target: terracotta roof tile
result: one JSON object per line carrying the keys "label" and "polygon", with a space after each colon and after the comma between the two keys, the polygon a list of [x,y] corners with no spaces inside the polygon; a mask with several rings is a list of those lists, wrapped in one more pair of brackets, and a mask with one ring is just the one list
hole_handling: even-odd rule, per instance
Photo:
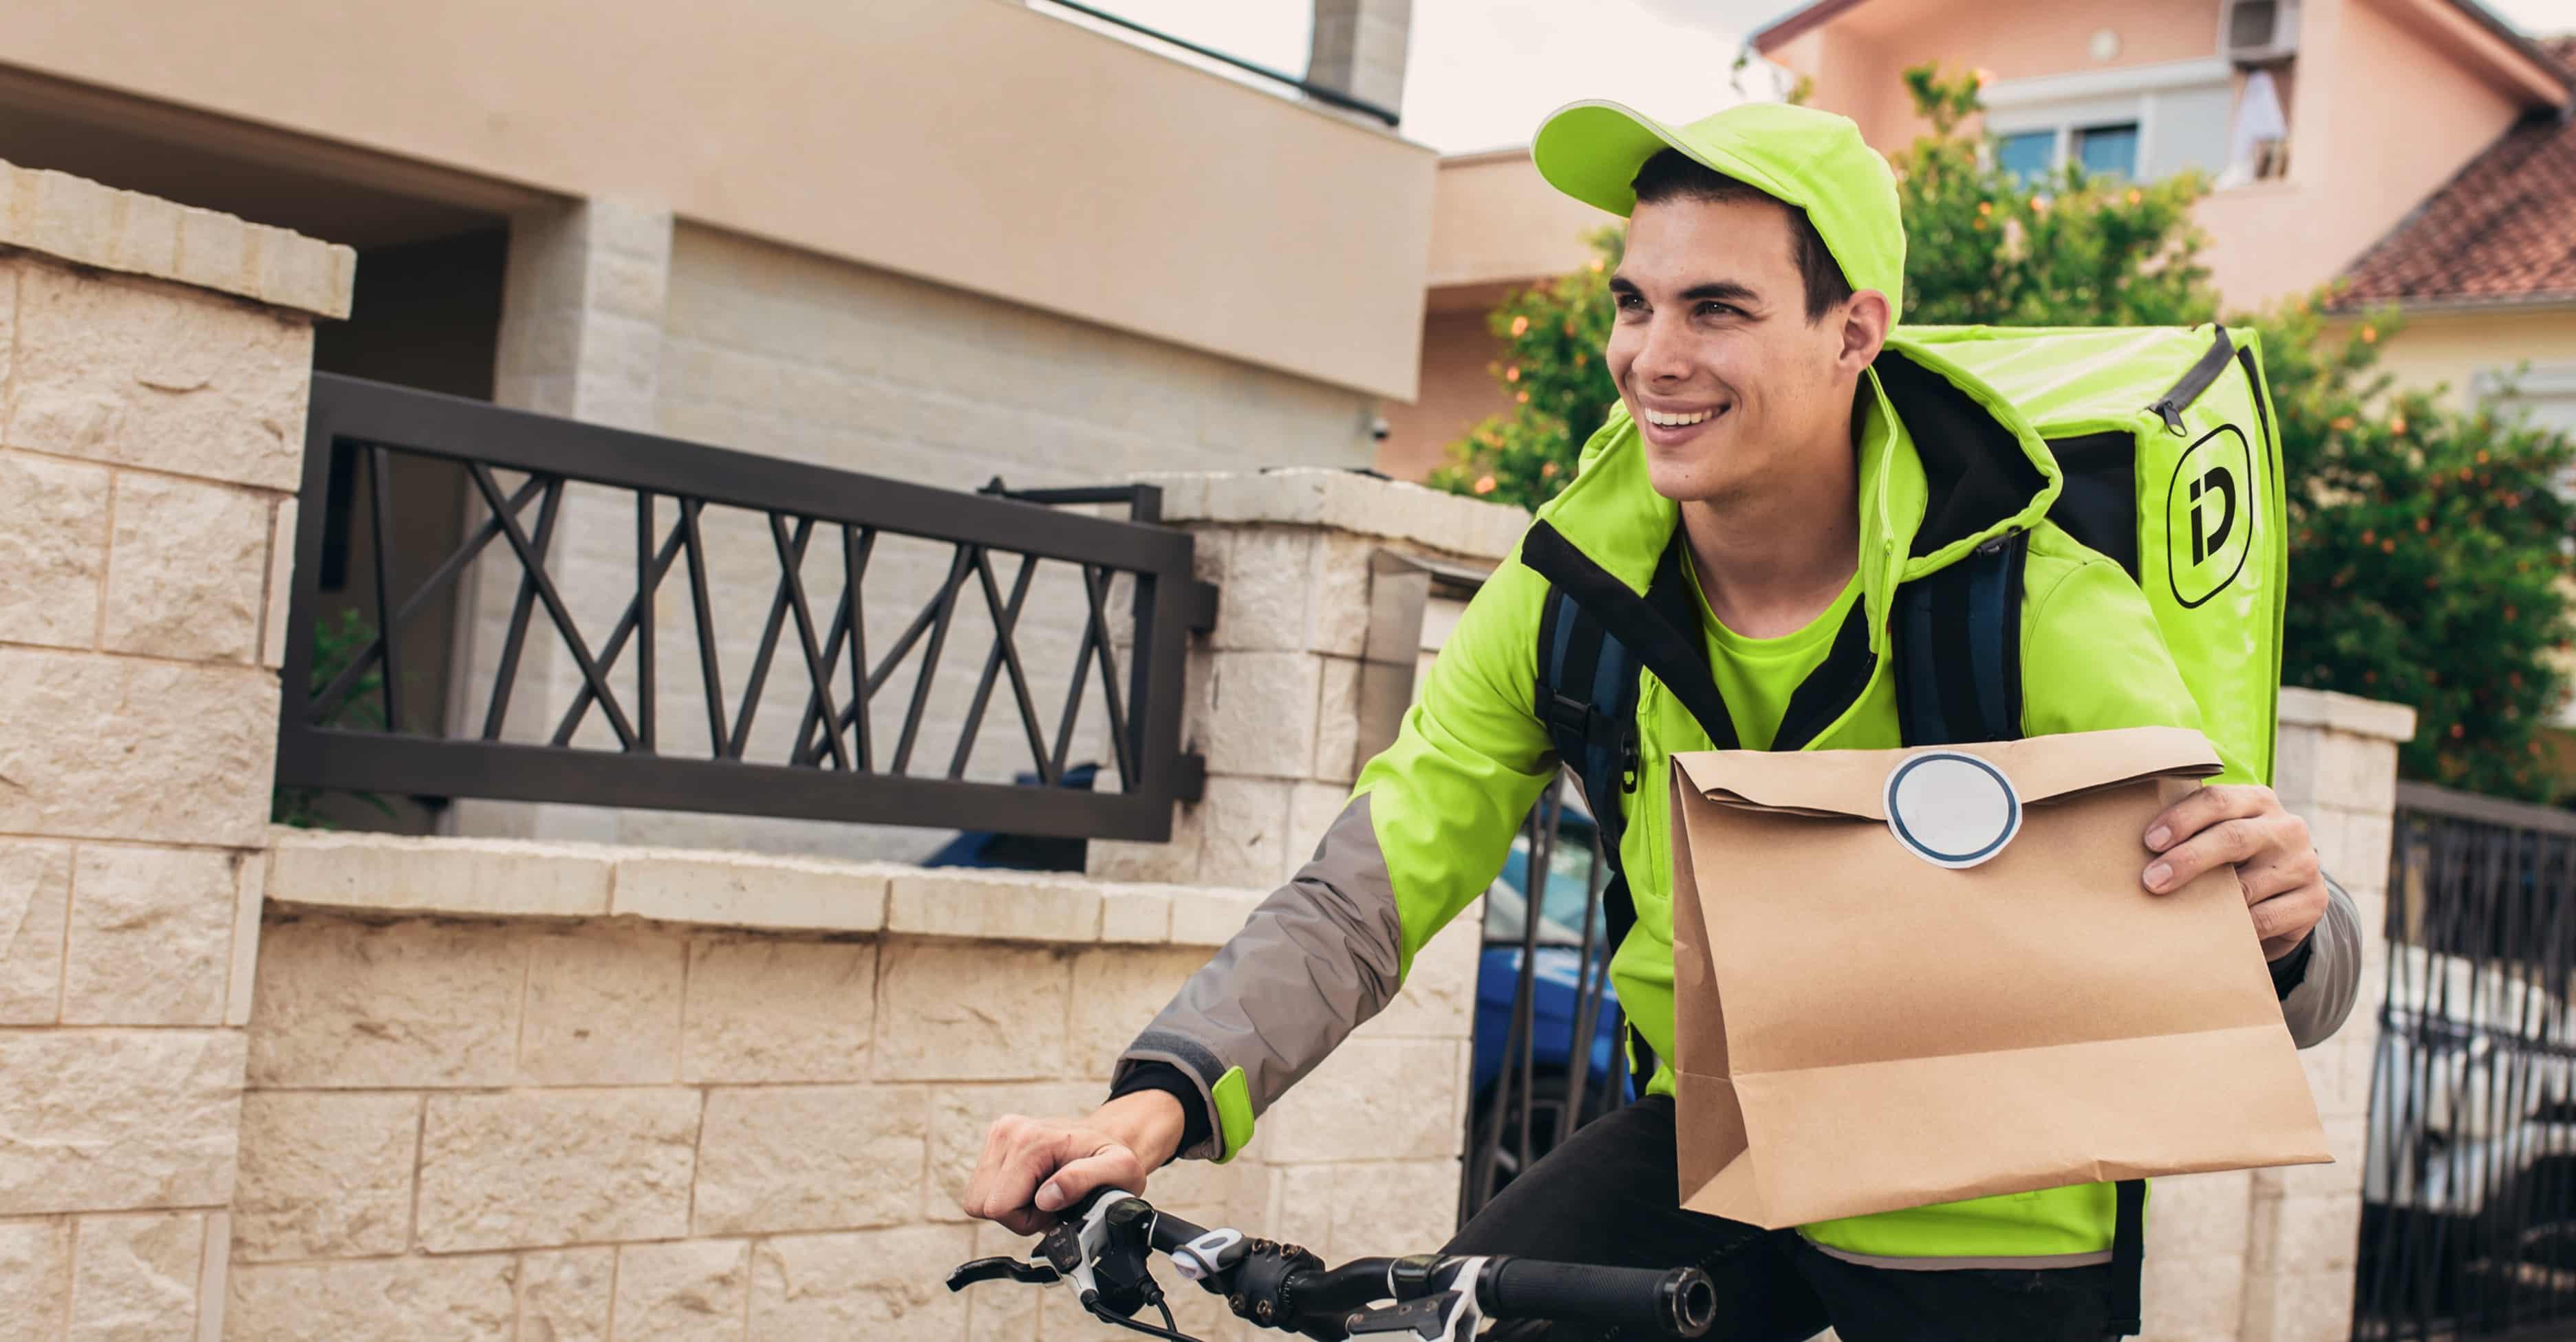
{"label": "terracotta roof tile", "polygon": [[[2544,112],[2526,117],[2460,171],[2344,272],[2350,285],[2335,306],[2348,308],[2388,303],[2512,303],[2576,297],[2576,120]],[[2541,49],[2563,66],[2576,67],[2576,34],[2542,40]]]}

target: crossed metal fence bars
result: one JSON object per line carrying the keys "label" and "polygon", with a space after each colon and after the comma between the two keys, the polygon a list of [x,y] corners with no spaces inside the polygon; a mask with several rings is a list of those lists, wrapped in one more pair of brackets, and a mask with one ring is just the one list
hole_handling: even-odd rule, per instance
{"label": "crossed metal fence bars", "polygon": [[[1212,623],[1215,589],[1191,577],[1191,537],[1160,525],[1154,488],[968,494],[526,413],[358,380],[318,374],[311,404],[277,764],[282,787],[561,802],[1153,841],[1168,837],[1174,800],[1196,799],[1203,768],[1180,744],[1186,637]],[[466,686],[453,735],[435,729],[448,709],[404,705],[403,631],[449,597],[478,558],[516,572],[516,590],[489,683]],[[633,586],[603,638],[584,628],[564,590],[561,539],[577,487],[592,526],[618,494],[632,500]],[[432,459],[462,471],[482,509],[458,545],[414,577],[397,551],[396,459]],[[728,667],[717,636],[723,606],[745,599],[744,584],[710,580],[709,510],[764,524],[775,570],[761,632],[747,668]],[[317,660],[322,573],[345,547],[362,480],[372,562],[366,580],[376,627],[324,665]],[[898,635],[871,655],[869,635],[872,563],[890,537],[948,547],[945,574]],[[686,585],[704,742],[672,749],[656,608],[666,582]],[[978,607],[991,636],[945,762],[915,767],[960,613]],[[1078,583],[1080,639],[1059,691],[1024,654],[1022,633],[1042,567]],[[533,642],[550,636],[580,682],[542,741],[507,737]],[[1034,787],[969,776],[997,697],[1025,747]],[[1066,787],[1079,725],[1096,700],[1117,790]],[[802,692],[801,720],[786,750],[765,750],[754,728],[776,675]],[[1127,520],[1073,513],[1059,504],[1126,503]],[[882,694],[902,694],[894,722],[878,721]],[[603,723],[614,748],[582,744]],[[1122,630],[1114,593],[1132,585]]]}

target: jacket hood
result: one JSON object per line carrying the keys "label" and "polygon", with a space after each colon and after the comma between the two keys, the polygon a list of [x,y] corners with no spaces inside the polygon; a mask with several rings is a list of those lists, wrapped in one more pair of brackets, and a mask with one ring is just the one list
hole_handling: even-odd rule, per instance
{"label": "jacket hood", "polygon": [[[1888,613],[1898,584],[1949,565],[1986,541],[2043,520],[2061,490],[2060,471],[2045,442],[2025,417],[1991,387],[1929,347],[1892,335],[1857,390],[1855,410],[1861,573],[1874,653],[1886,653]],[[1645,593],[1678,521],[1678,506],[1652,489],[1640,438],[1623,402],[1584,446],[1575,480],[1537,513],[1594,563],[1637,593]]]}

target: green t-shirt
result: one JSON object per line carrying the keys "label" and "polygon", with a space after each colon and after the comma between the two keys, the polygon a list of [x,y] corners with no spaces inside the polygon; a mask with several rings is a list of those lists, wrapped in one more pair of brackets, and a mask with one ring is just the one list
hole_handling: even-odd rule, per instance
{"label": "green t-shirt", "polygon": [[1824,662],[1862,587],[1857,569],[1833,603],[1803,628],[1774,638],[1749,638],[1727,628],[1709,606],[1697,578],[1695,565],[1685,563],[1685,569],[1705,633],[1714,680],[1727,705],[1743,749],[1769,750],[1796,688]]}

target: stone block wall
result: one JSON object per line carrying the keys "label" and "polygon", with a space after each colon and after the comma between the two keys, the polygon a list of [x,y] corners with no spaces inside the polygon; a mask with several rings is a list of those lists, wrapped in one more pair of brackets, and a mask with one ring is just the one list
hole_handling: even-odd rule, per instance
{"label": "stone block wall", "polygon": [[347,249],[82,180],[0,164],[0,1335],[13,1339],[214,1339],[220,1329],[252,975],[262,894],[286,592],[302,455],[313,318],[347,314],[354,257]]}
{"label": "stone block wall", "polygon": [[[989,1121],[1005,1112],[1073,1116],[1099,1103],[1117,1051],[1250,908],[1245,892],[648,850],[280,834],[250,1026],[226,1336],[237,1339],[924,1339],[1090,1338],[1098,1328],[1056,1293],[993,1284],[953,1297],[939,1283],[960,1260],[1030,1246],[964,1218],[956,1205]],[[1403,998],[1263,1120],[1254,1144],[1231,1165],[1175,1164],[1146,1191],[1191,1219],[1295,1238],[1334,1258],[1437,1247],[1454,1216],[1477,939],[1465,920],[1424,952]],[[1213,1339],[1238,1336],[1217,1300],[1185,1288],[1173,1297],[1186,1328]]]}

